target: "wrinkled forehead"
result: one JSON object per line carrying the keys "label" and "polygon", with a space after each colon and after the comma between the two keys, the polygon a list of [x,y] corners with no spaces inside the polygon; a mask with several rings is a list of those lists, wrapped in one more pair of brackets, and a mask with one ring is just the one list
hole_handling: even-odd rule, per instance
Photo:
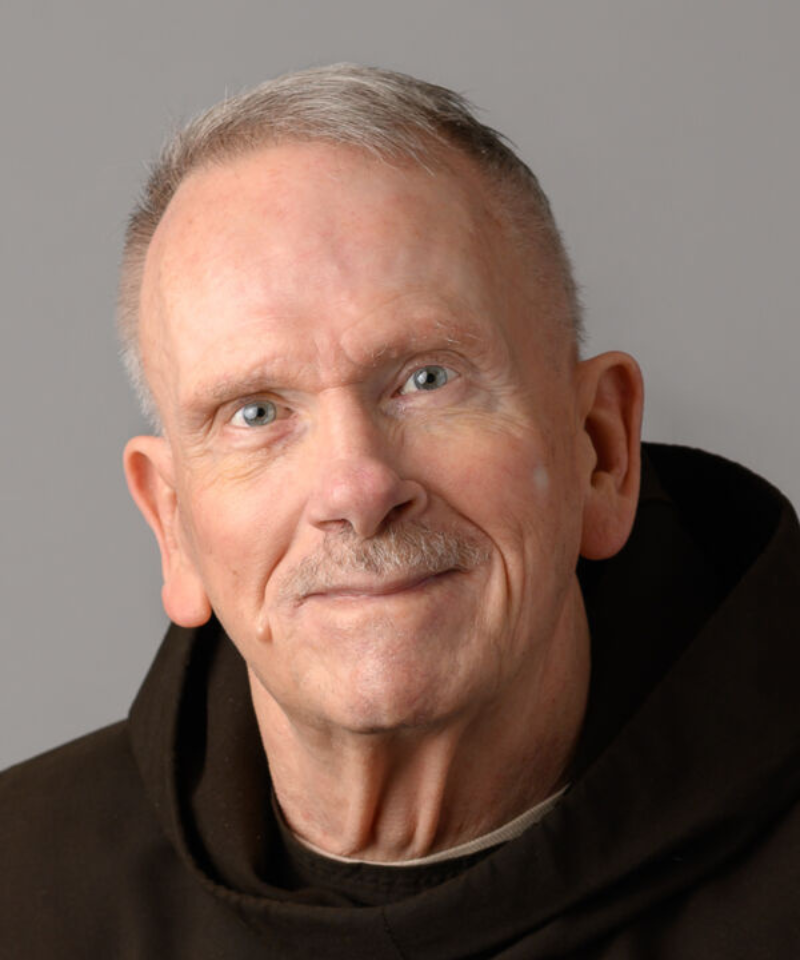
{"label": "wrinkled forehead", "polygon": [[495,324],[521,310],[510,303],[528,283],[518,242],[509,236],[483,180],[470,162],[455,155],[430,170],[414,163],[388,164],[350,148],[299,144],[275,147],[193,172],[177,191],[153,239],[147,257],[142,294],[142,343],[148,377],[174,378],[178,341],[185,359],[188,343],[251,318],[280,320],[288,330],[296,319],[316,318],[315,335],[337,335],[335,317],[381,309],[397,298],[441,300],[456,314],[460,309]]}

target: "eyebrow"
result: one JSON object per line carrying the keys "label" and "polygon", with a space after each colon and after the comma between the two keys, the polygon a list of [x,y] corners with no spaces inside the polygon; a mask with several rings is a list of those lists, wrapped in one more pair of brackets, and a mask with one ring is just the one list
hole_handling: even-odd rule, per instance
{"label": "eyebrow", "polygon": [[253,370],[242,375],[221,375],[212,382],[202,384],[194,390],[187,406],[192,407],[200,406],[204,407],[217,406],[236,398],[276,388],[284,377],[276,375],[280,369],[280,361],[273,360],[266,362],[262,362]]}
{"label": "eyebrow", "polygon": [[[284,389],[290,379],[297,378],[298,361],[282,353],[261,360],[251,370],[238,374],[222,375],[195,388],[183,407],[189,419],[194,420],[230,401],[252,395]],[[371,354],[370,361],[362,366],[377,367],[380,363],[390,361],[414,350],[429,351],[440,349],[463,349],[481,339],[471,324],[463,318],[457,327],[437,316],[429,326],[415,334],[405,333],[394,343],[378,347]]]}

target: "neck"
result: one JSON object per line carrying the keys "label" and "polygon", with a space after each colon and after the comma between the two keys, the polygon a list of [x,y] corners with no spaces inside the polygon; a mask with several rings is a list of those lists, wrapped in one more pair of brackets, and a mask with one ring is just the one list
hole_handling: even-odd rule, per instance
{"label": "neck", "polygon": [[575,747],[585,711],[589,676],[589,632],[579,590],[546,650],[498,698],[427,728],[363,734],[305,722],[284,711],[251,672],[250,679],[253,701],[279,804],[290,828],[301,839],[330,854],[380,862],[393,862],[420,858],[472,840],[499,827],[550,796],[564,784],[565,772]]}

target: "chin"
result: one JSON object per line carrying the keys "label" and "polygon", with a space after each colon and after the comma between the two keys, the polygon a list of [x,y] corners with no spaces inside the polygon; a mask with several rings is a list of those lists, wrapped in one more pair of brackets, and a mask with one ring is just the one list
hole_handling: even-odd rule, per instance
{"label": "chin", "polygon": [[[429,602],[403,602],[397,597],[392,603],[325,605],[306,613],[302,621],[274,631],[269,660],[260,664],[265,685],[288,714],[318,725],[365,734],[375,734],[437,726],[465,709],[486,683],[488,663],[471,648],[476,645],[473,633],[477,615],[463,603],[445,611]],[[433,636],[430,623],[438,624]]]}
{"label": "chin", "polygon": [[398,709],[390,710],[377,708],[354,712],[349,710],[345,715],[341,715],[330,718],[339,730],[345,730],[350,734],[366,736],[387,736],[392,734],[409,733],[434,729],[442,724],[445,720],[440,711],[412,709]]}
{"label": "chin", "polygon": [[443,699],[441,683],[432,682],[430,676],[424,678],[392,677],[369,678],[369,683],[363,675],[357,678],[351,677],[346,697],[337,696],[337,702],[329,705],[326,712],[329,722],[350,732],[368,735],[387,734],[393,732],[420,730],[437,726],[454,713],[451,698]]}

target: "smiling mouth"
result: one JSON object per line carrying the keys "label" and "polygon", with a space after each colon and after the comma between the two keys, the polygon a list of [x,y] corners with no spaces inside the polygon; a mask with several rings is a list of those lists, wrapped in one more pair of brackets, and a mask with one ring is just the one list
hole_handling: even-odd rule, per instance
{"label": "smiling mouth", "polygon": [[302,600],[322,599],[341,600],[365,600],[382,598],[404,593],[410,593],[423,589],[432,584],[443,580],[458,572],[455,568],[436,573],[407,578],[375,582],[334,584],[307,594]]}

